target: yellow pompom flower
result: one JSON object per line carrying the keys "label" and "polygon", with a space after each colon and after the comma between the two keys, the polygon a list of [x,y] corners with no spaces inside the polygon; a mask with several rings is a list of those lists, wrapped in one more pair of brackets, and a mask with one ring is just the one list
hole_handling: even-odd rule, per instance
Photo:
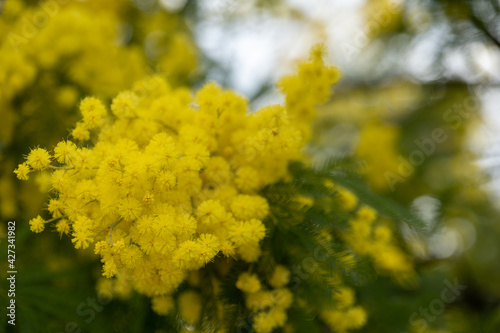
{"label": "yellow pompom flower", "polygon": [[347,319],[350,323],[350,328],[354,329],[358,329],[365,325],[367,317],[367,314],[365,310],[361,307],[360,306],[356,306],[347,311],[346,316],[346,321]]}
{"label": "yellow pompom flower", "polygon": [[99,99],[92,97],[86,97],[81,101],[80,106],[80,111],[82,115],[83,119],[84,126],[88,129],[93,129],[101,126],[106,115],[106,110],[103,104]]}
{"label": "yellow pompom flower", "polygon": [[368,206],[364,205],[360,207],[356,213],[356,218],[367,223],[370,223],[376,220],[377,214],[376,210]]}
{"label": "yellow pompom flower", "polygon": [[197,269],[201,267],[200,262],[200,254],[202,250],[201,244],[191,240],[189,240],[180,244],[173,254],[172,258],[174,263],[181,269]]}
{"label": "yellow pompom flower", "polygon": [[334,295],[334,299],[338,302],[338,307],[341,309],[347,308],[353,305],[355,301],[355,297],[354,292],[351,288],[345,287],[343,287],[336,291],[338,292]]}
{"label": "yellow pompom flower", "polygon": [[62,213],[63,205],[61,201],[56,199],[50,199],[49,202],[47,209],[51,214],[53,218],[57,218],[62,216]]}
{"label": "yellow pompom flower", "polygon": [[276,323],[273,317],[268,313],[264,312],[259,312],[254,318],[254,320],[253,327],[256,333],[271,333],[276,326]]}
{"label": "yellow pompom flower", "polygon": [[75,243],[75,248],[77,249],[81,248],[84,249],[88,247],[91,243],[93,234],[91,230],[92,226],[92,221],[85,216],[79,215],[74,222],[72,226],[73,228],[73,237],[72,242]]}
{"label": "yellow pompom flower", "polygon": [[236,246],[243,246],[255,244],[258,244],[259,241],[265,237],[265,227],[261,221],[253,219],[249,221],[241,221],[236,223],[229,228],[229,236]]}
{"label": "yellow pompom flower", "polygon": [[36,148],[31,150],[27,157],[27,159],[26,163],[36,170],[40,170],[44,169],[49,165],[51,161],[51,157],[49,153],[45,149],[41,148]]}
{"label": "yellow pompom flower", "polygon": [[275,327],[281,327],[285,325],[287,319],[287,315],[285,309],[281,307],[274,307],[269,311],[269,315],[274,323]]}
{"label": "yellow pompom flower", "polygon": [[79,141],[82,141],[89,140],[90,136],[90,134],[89,130],[83,122],[78,122],[75,127],[72,131],[71,134],[73,138]]}
{"label": "yellow pompom flower", "polygon": [[254,311],[260,310],[271,307],[275,305],[275,300],[271,291],[266,290],[263,290],[253,293],[246,294],[246,305],[249,310]]}
{"label": "yellow pompom flower", "polygon": [[45,222],[43,218],[39,215],[35,218],[34,218],[29,221],[30,229],[32,231],[36,233],[39,233],[43,231],[45,227]]}
{"label": "yellow pompom flower", "polygon": [[267,216],[269,211],[269,207],[267,201],[262,197],[254,195],[238,195],[231,204],[231,209],[236,218],[243,220],[258,219],[262,219]]}
{"label": "yellow pompom flower", "polygon": [[256,262],[257,262],[262,253],[262,251],[259,245],[257,244],[248,244],[250,245],[241,246],[238,248],[238,252],[239,256],[243,261],[251,263]]}
{"label": "yellow pompom flower", "polygon": [[341,207],[347,211],[351,211],[352,210],[356,207],[358,203],[358,199],[356,195],[350,191],[340,187],[337,187],[337,191],[336,194],[340,203]]}
{"label": "yellow pompom flower", "polygon": [[222,253],[225,257],[232,257],[235,255],[236,251],[234,244],[230,241],[227,241],[227,240],[221,243],[221,249],[220,249]]}
{"label": "yellow pompom flower", "polygon": [[254,168],[245,166],[238,169],[236,176],[235,183],[240,190],[244,192],[250,192],[255,190],[259,188],[260,184],[258,172]]}
{"label": "yellow pompom flower", "polygon": [[100,241],[96,243],[94,247],[94,253],[97,254],[102,254],[106,248],[107,249],[109,247],[108,243],[105,241]]}
{"label": "yellow pompom flower", "polygon": [[197,241],[200,247],[199,259],[203,266],[210,262],[218,253],[221,246],[219,239],[215,236],[211,234],[201,234]]}
{"label": "yellow pompom flower", "polygon": [[225,209],[218,200],[208,200],[203,202],[198,206],[197,210],[197,214],[198,218],[201,223],[210,224],[214,224],[218,223],[224,219],[226,213]]}
{"label": "yellow pompom flower", "polygon": [[143,253],[138,246],[134,245],[129,245],[131,246],[126,246],[124,250],[120,252],[120,256],[121,260],[126,268],[133,269],[137,267],[138,263],[142,260],[143,256]]}
{"label": "yellow pompom flower", "polygon": [[383,243],[387,243],[391,240],[392,232],[390,228],[386,226],[382,225],[379,226],[374,229],[374,236],[375,240],[376,240]]}
{"label": "yellow pompom flower", "polygon": [[114,259],[109,257],[102,257],[104,258],[100,261],[103,262],[102,272],[102,275],[107,278],[111,278],[115,276],[117,274],[118,270],[116,263]]}
{"label": "yellow pompom flower", "polygon": [[276,288],[280,288],[283,287],[289,282],[291,274],[290,272],[285,266],[281,265],[277,265],[270,279],[269,278],[269,283],[272,287]]}
{"label": "yellow pompom flower", "polygon": [[201,313],[202,306],[201,301],[202,303],[201,296],[196,291],[189,290],[180,294],[177,300],[179,313],[182,319],[188,323],[193,324],[199,321]]}
{"label": "yellow pompom flower", "polygon": [[73,142],[69,141],[62,141],[58,143],[54,149],[54,156],[58,162],[62,164],[66,164],[70,163],[71,159],[71,157],[75,155],[77,148],[77,147]]}
{"label": "yellow pompom flower", "polygon": [[137,219],[140,215],[142,210],[142,206],[140,201],[136,199],[131,197],[126,197],[119,205],[121,216],[126,220],[133,220]]}
{"label": "yellow pompom flower", "polygon": [[114,98],[111,107],[113,114],[118,118],[131,118],[135,116],[135,109],[138,103],[138,97],[132,92],[128,91],[124,91]]}
{"label": "yellow pompom flower", "polygon": [[70,226],[67,219],[62,219],[56,223],[56,230],[59,234],[61,238],[63,233],[64,234],[68,235],[70,232]]}
{"label": "yellow pompom flower", "polygon": [[19,164],[17,169],[13,170],[16,175],[18,179],[23,180],[28,180],[29,178],[30,168],[28,164],[28,163],[24,162],[26,163]]}
{"label": "yellow pompom flower", "polygon": [[288,308],[292,305],[293,301],[293,294],[289,289],[285,288],[274,289],[273,293],[275,305],[286,309]]}
{"label": "yellow pompom flower", "polygon": [[159,187],[160,185],[163,190],[168,191],[174,189],[176,185],[177,180],[175,174],[171,171],[162,171],[159,176],[158,179]]}
{"label": "yellow pompom flower", "polygon": [[261,288],[261,284],[259,279],[257,275],[248,273],[245,272],[240,275],[236,283],[236,287],[246,293],[254,293],[258,292]]}
{"label": "yellow pompom flower", "polygon": [[151,303],[152,301],[152,307],[153,311],[160,315],[166,316],[167,315],[173,310],[175,306],[173,298],[170,296],[158,296],[153,298],[152,297]]}

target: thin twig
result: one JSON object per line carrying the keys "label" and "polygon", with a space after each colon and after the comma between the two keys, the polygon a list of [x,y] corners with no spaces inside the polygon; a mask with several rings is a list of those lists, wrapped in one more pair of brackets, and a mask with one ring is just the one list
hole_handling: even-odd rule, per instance
{"label": "thin twig", "polygon": [[64,217],[62,217],[61,215],[61,217],[53,218],[46,221],[43,222],[45,223],[50,223],[58,220]]}
{"label": "thin twig", "polygon": [[111,229],[113,228],[122,221],[123,221],[123,218],[119,218],[117,221],[112,224],[105,227],[98,231],[94,237],[94,238],[98,236],[99,234],[105,230],[109,229],[113,230]]}

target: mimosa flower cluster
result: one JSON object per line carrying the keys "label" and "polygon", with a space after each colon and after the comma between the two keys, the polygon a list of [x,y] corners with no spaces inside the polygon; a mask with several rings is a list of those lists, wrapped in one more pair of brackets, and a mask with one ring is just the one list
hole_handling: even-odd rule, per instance
{"label": "mimosa flower cluster", "polygon": [[272,332],[275,328],[284,326],[287,320],[286,310],[292,305],[293,299],[293,294],[286,286],[289,282],[291,273],[286,267],[279,265],[274,270],[267,282],[273,289],[267,290],[263,287],[258,275],[245,272],[240,275],[236,283],[236,287],[245,293],[246,307],[255,314],[253,327],[256,332]]}
{"label": "mimosa flower cluster", "polygon": [[[33,171],[51,170],[52,197],[47,206],[52,218],[44,220],[40,215],[29,222],[32,232],[42,232],[48,223],[53,223],[59,234],[68,234],[76,249],[92,248],[101,257],[103,276],[130,283],[138,292],[155,298],[154,307],[164,312],[167,303],[159,297],[171,295],[189,275],[221,257],[251,263],[258,261],[262,254],[260,243],[266,235],[265,219],[269,213],[269,203],[259,192],[265,186],[286,179],[290,161],[305,159],[301,151],[309,134],[308,123],[314,116],[315,105],[328,98],[331,85],[339,79],[339,70],[324,63],[322,46],[312,49],[309,61],[300,65],[297,74],[284,78],[279,85],[286,96],[286,106],[270,105],[250,114],[245,98],[209,82],[194,95],[185,88],[173,88],[160,77],[151,77],[114,97],[109,106],[96,97],[87,97],[78,104],[82,119],[71,129],[71,138],[59,142],[51,151],[34,147],[15,171],[18,179],[27,180]],[[285,309],[291,305],[291,295],[283,290],[285,297],[271,312],[262,312],[255,325],[264,327],[258,332],[269,332],[275,327],[282,327],[286,320]],[[237,287],[246,293],[248,306],[260,308],[251,301],[263,293],[249,276],[239,278]],[[282,288],[285,283],[273,281],[271,285]]]}
{"label": "mimosa flower cluster", "polygon": [[[185,84],[190,74],[195,74],[198,68],[198,51],[190,36],[190,29],[179,14],[167,12],[158,7],[144,15],[132,1],[91,0],[81,1],[36,1],[10,0],[5,2],[0,18],[0,119],[0,158],[2,162],[0,166],[0,216],[5,220],[18,216],[21,207],[28,214],[35,214],[45,197],[34,188],[36,183],[42,192],[46,192],[48,172],[42,172],[33,177],[34,182],[20,186],[12,178],[12,170],[18,162],[17,146],[34,146],[43,140],[45,145],[54,145],[75,121],[75,106],[84,95],[93,95],[107,99],[130,87],[137,81],[155,72],[168,75],[171,85]],[[154,59],[143,51],[148,36],[162,34],[166,36],[155,43]],[[129,39],[127,31],[133,31],[135,38]]]}

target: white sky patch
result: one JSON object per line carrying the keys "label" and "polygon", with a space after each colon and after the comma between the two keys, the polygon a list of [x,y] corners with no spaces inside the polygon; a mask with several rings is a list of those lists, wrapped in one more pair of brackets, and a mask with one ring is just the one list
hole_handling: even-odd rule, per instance
{"label": "white sky patch", "polygon": [[461,241],[460,234],[454,229],[447,227],[443,227],[429,238],[429,253],[433,256],[439,258],[446,258],[452,256],[459,248],[459,242]]}
{"label": "white sky patch", "polygon": [[482,75],[488,79],[495,81],[500,81],[500,52],[496,46],[486,45],[477,43],[474,47],[471,47],[471,51],[476,69],[479,70]]}
{"label": "white sky patch", "polygon": [[356,13],[358,7],[364,0],[347,1],[341,0],[332,1],[326,0],[305,1],[301,0],[289,0],[292,6],[310,18],[306,20],[299,20],[259,13],[245,15],[233,22],[228,22],[217,18],[217,8],[237,11],[241,10],[241,0],[219,0],[209,5],[203,1],[199,3],[211,8],[213,16],[208,15],[196,28],[195,37],[199,45],[209,57],[221,63],[229,70],[230,76],[228,83],[230,87],[238,92],[247,96],[254,94],[263,83],[274,83],[282,76],[293,71],[297,61],[306,57],[311,46],[319,42],[324,42],[329,46],[330,60],[340,67],[338,63],[347,63],[345,55],[340,52],[340,41],[349,41],[349,36],[359,30],[357,23],[359,19]]}
{"label": "white sky patch", "polygon": [[425,81],[429,81],[439,78],[437,77],[443,73],[437,73],[432,66],[434,62],[440,47],[440,44],[445,33],[444,27],[438,28],[437,27],[430,30],[426,33],[417,37],[407,52],[408,56],[406,60],[406,67],[409,73],[421,80]]}
{"label": "white sky patch", "polygon": [[160,0],[159,2],[161,6],[167,10],[167,11],[176,12],[183,8],[187,2],[187,0]]}

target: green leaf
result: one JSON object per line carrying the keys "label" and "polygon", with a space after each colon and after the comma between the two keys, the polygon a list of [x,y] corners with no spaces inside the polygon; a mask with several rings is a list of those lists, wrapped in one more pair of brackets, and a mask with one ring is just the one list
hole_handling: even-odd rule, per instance
{"label": "green leaf", "polygon": [[305,212],[304,217],[307,222],[315,224],[320,226],[332,227],[344,230],[348,227],[348,221],[347,214],[342,214],[342,212],[335,212],[333,211],[328,213],[319,207],[312,207]]}
{"label": "green leaf", "polygon": [[296,333],[297,332],[320,333],[321,331],[317,320],[315,315],[309,314],[305,312],[303,308],[300,308],[296,306],[292,306],[288,311],[288,316],[289,320],[288,323],[292,325]]}
{"label": "green leaf", "polygon": [[380,214],[398,221],[404,221],[412,228],[421,232],[426,231],[427,226],[425,222],[409,209],[404,207],[390,199],[382,196],[370,190],[361,179],[357,179],[342,173],[334,172],[335,171],[329,173],[329,177],[335,182],[356,194],[361,201],[377,210]]}
{"label": "green leaf", "polygon": [[[358,169],[351,167],[344,167],[353,163],[348,159],[338,158],[334,158],[321,165],[320,169],[314,169],[306,166],[300,162],[291,163],[289,169],[294,178],[294,182],[302,185],[295,185],[295,188],[300,192],[302,188],[306,189],[306,195],[315,191],[310,189],[317,188],[319,194],[314,197],[320,197],[325,193],[324,180],[328,179],[342,186],[356,194],[361,201],[377,210],[380,214],[398,221],[404,221],[412,228],[419,231],[426,231],[427,225],[414,213],[410,210],[391,200],[370,190],[363,179],[359,175]],[[304,186],[307,182],[308,186]]]}

